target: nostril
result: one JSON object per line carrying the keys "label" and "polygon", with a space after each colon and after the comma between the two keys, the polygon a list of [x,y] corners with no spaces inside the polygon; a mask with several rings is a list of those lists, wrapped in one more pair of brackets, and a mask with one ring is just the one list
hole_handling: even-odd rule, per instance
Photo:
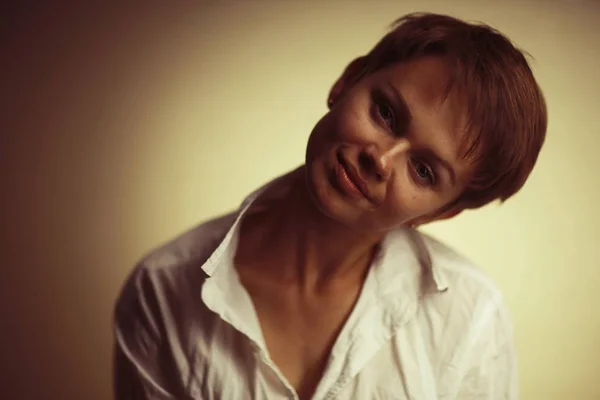
{"label": "nostril", "polygon": [[381,179],[382,177],[377,168],[376,162],[373,156],[366,152],[361,152],[359,155],[359,163],[362,168],[370,174],[376,175],[377,179]]}
{"label": "nostril", "polygon": [[359,155],[359,162],[362,167],[369,168],[372,166],[373,161],[371,156],[364,152],[361,152]]}

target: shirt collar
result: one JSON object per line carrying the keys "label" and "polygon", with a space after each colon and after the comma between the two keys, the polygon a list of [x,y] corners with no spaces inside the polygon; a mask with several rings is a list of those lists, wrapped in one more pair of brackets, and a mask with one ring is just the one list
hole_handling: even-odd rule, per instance
{"label": "shirt collar", "polygon": [[[398,274],[399,268],[408,264],[415,266],[417,271],[417,279],[420,293],[443,292],[448,289],[448,284],[442,270],[436,266],[429,247],[421,233],[414,229],[408,228],[399,228],[388,233],[382,243],[374,264],[386,265],[377,271],[378,279],[382,284],[382,289],[395,281],[394,277]],[[223,239],[202,267],[203,271],[210,277],[213,275],[225,256],[232,263],[237,241],[237,237],[240,222],[250,207],[260,195],[269,190],[274,197],[289,189],[292,176],[302,172],[303,165],[294,170],[276,178],[256,190],[246,197],[238,210],[234,221],[227,231]]]}

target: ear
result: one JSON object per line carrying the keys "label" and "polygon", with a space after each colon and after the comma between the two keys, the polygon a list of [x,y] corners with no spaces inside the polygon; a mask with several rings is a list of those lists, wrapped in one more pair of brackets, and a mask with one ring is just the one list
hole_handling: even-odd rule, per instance
{"label": "ear", "polygon": [[356,78],[359,76],[363,69],[365,64],[365,57],[361,56],[353,60],[345,69],[342,75],[334,84],[330,91],[328,99],[328,106],[331,107],[344,92],[356,82]]}

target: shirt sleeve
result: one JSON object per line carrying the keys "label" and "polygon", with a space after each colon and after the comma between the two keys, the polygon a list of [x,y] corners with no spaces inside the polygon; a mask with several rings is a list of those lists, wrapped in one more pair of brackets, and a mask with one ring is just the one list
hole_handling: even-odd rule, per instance
{"label": "shirt sleeve", "polygon": [[115,342],[113,371],[114,375],[114,391],[116,400],[151,400],[186,399],[182,386],[178,381],[176,374],[177,369],[164,334],[164,322],[160,317],[160,305],[155,286],[145,270],[141,267],[137,267],[126,282],[117,300],[114,312],[114,326]]}
{"label": "shirt sleeve", "polygon": [[512,324],[509,314],[504,304],[490,306],[490,311],[482,323],[480,332],[475,339],[464,376],[456,400],[518,400],[518,392],[517,363],[514,342]]}

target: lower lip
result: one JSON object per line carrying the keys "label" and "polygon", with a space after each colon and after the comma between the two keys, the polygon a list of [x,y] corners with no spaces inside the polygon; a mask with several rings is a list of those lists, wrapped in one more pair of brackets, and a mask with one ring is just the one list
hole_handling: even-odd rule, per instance
{"label": "lower lip", "polygon": [[348,175],[345,169],[342,165],[338,163],[336,170],[336,175],[338,184],[343,191],[350,196],[358,198],[365,197],[362,193],[358,188],[351,180]]}

